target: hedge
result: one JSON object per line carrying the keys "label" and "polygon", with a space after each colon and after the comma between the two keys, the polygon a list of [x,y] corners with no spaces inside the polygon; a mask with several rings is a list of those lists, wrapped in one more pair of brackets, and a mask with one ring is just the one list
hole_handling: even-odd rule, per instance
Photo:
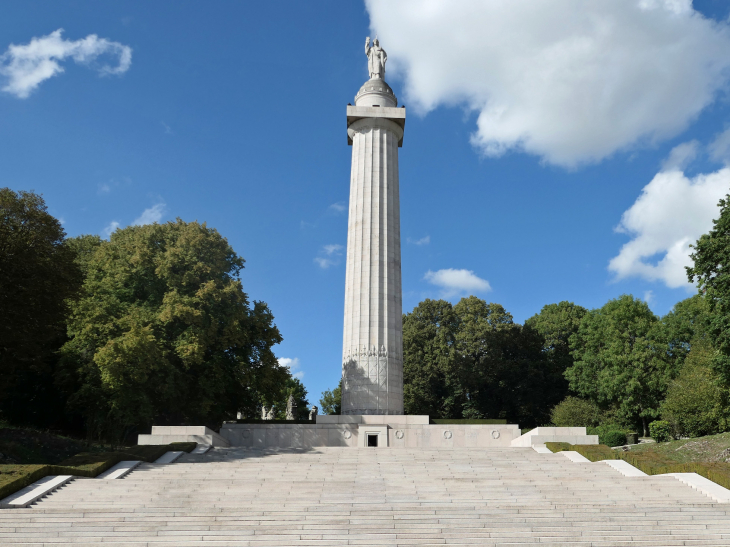
{"label": "hedge", "polygon": [[92,453],[82,453],[67,459],[57,465],[36,464],[24,465],[0,465],[0,499],[4,498],[42,478],[51,475],[70,475],[94,478],[123,460],[141,460],[151,463],[168,451],[180,451],[191,452],[198,444],[194,442],[179,442],[166,445],[152,445],[138,446],[127,448],[123,451]]}
{"label": "hedge", "polygon": [[593,462],[610,459],[623,459],[648,475],[657,475],[671,473],[696,473],[730,490],[730,464],[719,462],[700,462],[678,463],[661,456],[655,452],[626,452],[614,450],[604,445],[571,445],[567,443],[553,443],[547,442],[545,446],[553,452],[571,450],[579,453]]}

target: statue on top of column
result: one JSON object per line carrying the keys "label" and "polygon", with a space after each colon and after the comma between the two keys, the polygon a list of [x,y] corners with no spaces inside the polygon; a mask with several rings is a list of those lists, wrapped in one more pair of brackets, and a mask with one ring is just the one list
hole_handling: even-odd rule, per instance
{"label": "statue on top of column", "polygon": [[373,40],[372,47],[370,43],[370,37],[366,37],[365,53],[368,58],[368,65],[369,77],[372,79],[384,79],[385,70],[385,66],[387,59],[387,55],[384,49],[381,48],[377,37]]}

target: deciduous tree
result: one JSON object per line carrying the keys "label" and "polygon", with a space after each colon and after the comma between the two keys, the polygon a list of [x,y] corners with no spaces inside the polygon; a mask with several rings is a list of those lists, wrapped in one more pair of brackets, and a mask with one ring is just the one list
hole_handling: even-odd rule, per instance
{"label": "deciduous tree", "polygon": [[86,240],[78,243],[86,273],[81,298],[72,305],[68,328],[70,339],[63,347],[65,371],[79,380],[71,401],[84,415],[91,433],[122,437],[126,429],[154,423],[202,423],[214,425],[241,412],[252,416],[260,400],[274,400],[289,374],[287,369],[279,366],[271,348],[282,340],[269,309],[264,302],[250,302],[238,276],[244,262],[217,231],[197,222],[178,221],[131,227],[115,231],[108,242]]}

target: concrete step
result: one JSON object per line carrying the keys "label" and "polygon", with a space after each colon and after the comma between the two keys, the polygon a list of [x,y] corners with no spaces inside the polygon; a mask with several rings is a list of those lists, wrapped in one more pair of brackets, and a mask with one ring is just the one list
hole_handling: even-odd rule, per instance
{"label": "concrete step", "polygon": [[326,448],[303,451],[262,451],[234,448],[214,448],[205,454],[183,454],[173,463],[142,463],[123,480],[76,480],[26,509],[0,511],[0,545],[233,545],[239,546],[312,545],[484,545],[623,546],[730,545],[730,507],[673,477],[629,477],[605,464],[575,463],[560,454],[540,454],[529,448],[451,451],[402,449],[395,451]]}

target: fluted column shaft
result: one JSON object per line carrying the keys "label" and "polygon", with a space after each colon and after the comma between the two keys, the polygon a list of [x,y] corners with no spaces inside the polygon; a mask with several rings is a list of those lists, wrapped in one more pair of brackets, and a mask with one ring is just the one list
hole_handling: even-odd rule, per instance
{"label": "fluted column shaft", "polygon": [[352,141],[352,162],[348,230],[343,352],[343,373],[342,414],[403,414],[402,339],[402,304],[398,158],[398,142],[402,139],[403,129],[388,119],[378,118],[366,118],[349,125],[348,132]]}

